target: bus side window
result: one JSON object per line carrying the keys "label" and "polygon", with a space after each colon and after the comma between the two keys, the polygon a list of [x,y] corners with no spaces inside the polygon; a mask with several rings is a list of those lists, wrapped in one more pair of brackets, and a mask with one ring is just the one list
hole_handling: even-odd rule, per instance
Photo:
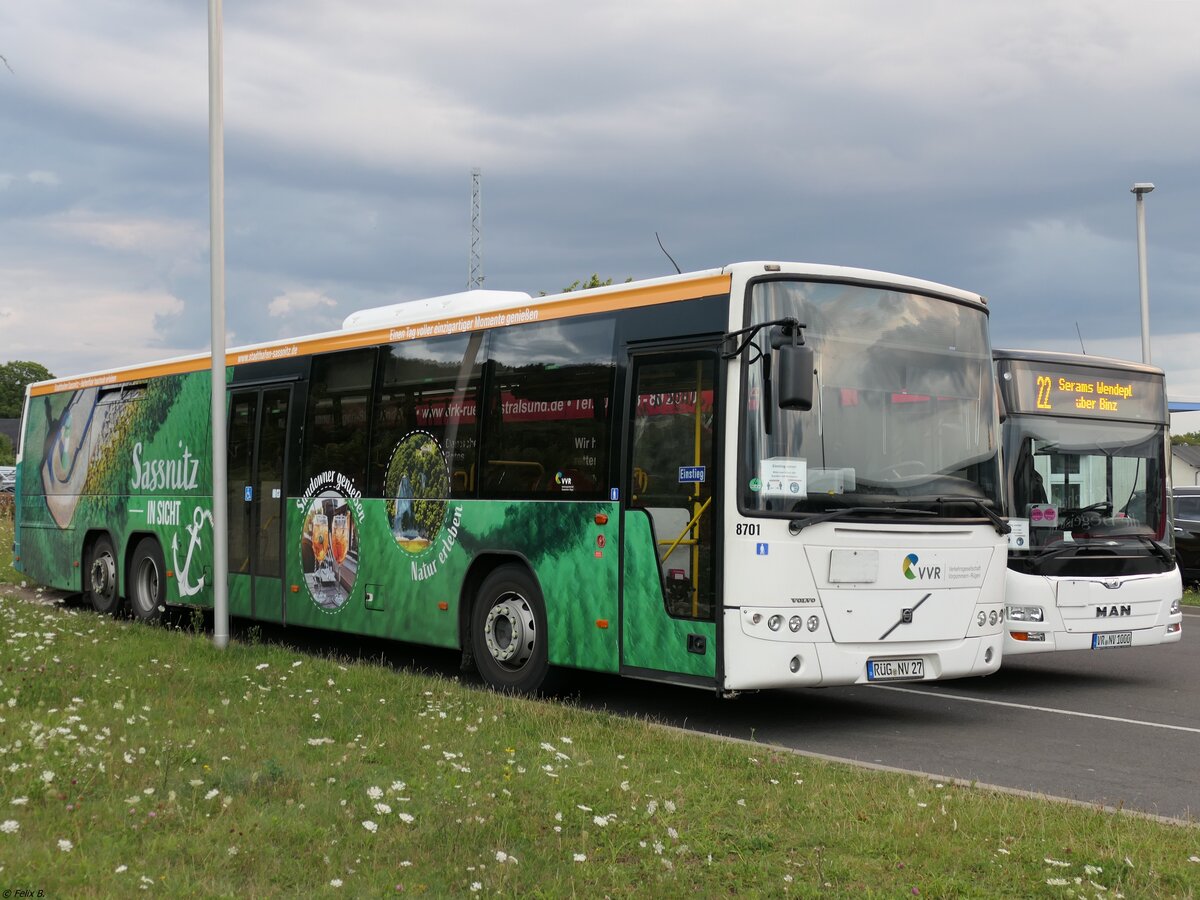
{"label": "bus side window", "polygon": [[608,317],[510,326],[493,332],[489,353],[489,380],[480,489],[483,497],[514,498],[551,495],[572,499],[595,499],[607,494],[605,486],[610,483],[608,456],[611,413],[610,397],[615,375],[613,318]]}
{"label": "bus side window", "polygon": [[422,435],[434,438],[445,457],[447,485],[451,496],[473,496],[477,448],[477,400],[485,335],[473,334],[400,342],[382,348],[378,369],[371,442],[369,492],[372,497],[391,497],[397,486],[397,471],[392,470],[392,461],[406,442],[423,440]]}
{"label": "bus side window", "polygon": [[367,445],[376,351],[372,348],[337,352],[314,357],[312,364],[302,459],[302,483],[306,484],[313,478],[326,471],[337,472],[351,480],[360,491],[365,487],[367,470]]}

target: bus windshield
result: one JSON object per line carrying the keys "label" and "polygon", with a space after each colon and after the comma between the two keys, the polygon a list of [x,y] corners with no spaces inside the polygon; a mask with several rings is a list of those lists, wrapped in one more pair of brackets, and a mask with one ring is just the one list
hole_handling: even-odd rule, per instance
{"label": "bus windshield", "polygon": [[758,282],[751,289],[749,323],[792,317],[804,324],[804,341],[813,348],[816,374],[812,409],[805,411],[771,409],[766,416],[762,364],[749,358],[745,361],[746,396],[739,469],[741,505],[748,512],[788,514],[820,513],[841,508],[896,508],[897,516],[916,509],[978,518],[981,505],[999,510],[999,464],[994,385],[986,313],[967,304],[883,286],[780,279]]}
{"label": "bus windshield", "polygon": [[1142,535],[1161,541],[1167,538],[1164,471],[1166,446],[1164,425],[1126,422],[1094,422],[1071,418],[1017,415],[1006,422],[1004,454],[1012,472],[1012,515],[1029,520],[1029,547],[1032,551],[1069,544],[1110,543],[1116,538]]}

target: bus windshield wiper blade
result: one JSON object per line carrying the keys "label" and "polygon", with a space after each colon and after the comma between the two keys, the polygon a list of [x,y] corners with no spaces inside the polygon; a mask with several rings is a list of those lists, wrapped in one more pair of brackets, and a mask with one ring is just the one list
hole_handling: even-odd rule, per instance
{"label": "bus windshield wiper blade", "polygon": [[1146,543],[1150,548],[1152,553],[1160,558],[1166,563],[1171,564],[1175,562],[1173,555],[1164,545],[1148,535],[1134,532],[1121,535],[1121,537],[1131,536]]}
{"label": "bus windshield wiper blade", "polygon": [[793,534],[797,534],[806,527],[824,522],[848,517],[856,514],[918,516],[933,516],[938,515],[933,511],[894,506],[871,507],[867,506],[854,506],[834,509],[818,514],[802,518],[793,519],[789,524],[789,531]]}
{"label": "bus windshield wiper blade", "polygon": [[975,505],[991,521],[997,533],[1001,535],[1008,535],[1011,531],[1011,526],[1000,516],[996,513],[980,498],[966,496],[937,497],[936,503],[943,504],[960,502]]}

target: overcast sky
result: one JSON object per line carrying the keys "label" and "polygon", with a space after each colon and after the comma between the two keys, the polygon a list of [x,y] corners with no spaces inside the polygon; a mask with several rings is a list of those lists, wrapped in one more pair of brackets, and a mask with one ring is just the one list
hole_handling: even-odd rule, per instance
{"label": "overcast sky", "polygon": [[[555,292],[579,277],[650,278],[674,271],[654,240],[656,230],[685,272],[748,259],[786,259],[876,268],[944,282],[990,297],[994,346],[1079,351],[1141,359],[1134,182],[1156,183],[1146,202],[1153,362],[1166,368],[1171,396],[1200,398],[1200,243],[1200,3],[1160,2],[733,2],[402,2],[398,0],[228,0],[224,8],[228,328],[231,346],[327,330],[356,309],[466,289],[469,259],[471,167],[482,168],[483,263],[487,288]],[[39,0],[0,6],[0,161],[0,360],[34,359],[61,376],[203,350],[209,346],[207,14],[206,0]]]}

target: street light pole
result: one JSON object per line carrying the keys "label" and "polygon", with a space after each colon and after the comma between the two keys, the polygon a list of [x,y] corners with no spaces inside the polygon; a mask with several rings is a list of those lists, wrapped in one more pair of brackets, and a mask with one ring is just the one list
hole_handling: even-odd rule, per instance
{"label": "street light pole", "polygon": [[1149,312],[1144,202],[1144,195],[1154,190],[1154,183],[1135,183],[1130,191],[1136,195],[1137,245],[1139,276],[1141,323],[1142,363],[1151,364]]}
{"label": "street light pole", "polygon": [[210,265],[211,287],[211,455],[212,483],[214,646],[222,650],[227,647],[229,640],[228,593],[228,550],[227,546],[228,512],[226,408],[224,192],[222,0],[209,0],[209,142],[210,164]]}

